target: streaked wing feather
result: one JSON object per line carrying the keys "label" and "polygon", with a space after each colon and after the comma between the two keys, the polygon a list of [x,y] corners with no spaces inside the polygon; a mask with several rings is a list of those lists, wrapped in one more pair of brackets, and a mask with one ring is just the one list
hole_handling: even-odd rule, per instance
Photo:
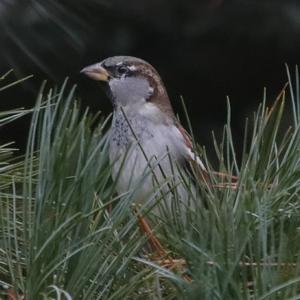
{"label": "streaked wing feather", "polygon": [[[203,182],[210,186],[219,187],[231,188],[236,189],[237,185],[238,177],[230,175],[225,173],[212,171],[208,172],[203,163],[199,157],[193,149],[193,144],[190,136],[184,128],[179,124],[177,127],[183,137],[185,145],[189,148],[189,155],[183,164],[183,168],[190,174],[192,174],[194,178]],[[221,184],[213,184],[212,180],[212,176],[215,176],[223,180],[222,181]]]}

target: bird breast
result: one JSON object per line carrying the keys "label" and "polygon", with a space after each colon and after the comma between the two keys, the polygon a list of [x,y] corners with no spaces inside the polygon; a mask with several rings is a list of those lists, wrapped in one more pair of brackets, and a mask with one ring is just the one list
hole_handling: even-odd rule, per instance
{"label": "bird breast", "polygon": [[153,190],[153,183],[160,184],[174,174],[175,164],[183,163],[189,150],[185,144],[182,135],[176,126],[164,123],[158,123],[151,118],[141,114],[129,115],[125,117],[123,112],[119,110],[114,112],[113,120],[110,135],[110,159],[112,166],[112,171],[113,179],[117,181],[117,188],[119,193],[124,193],[138,186],[140,191],[143,196]]}

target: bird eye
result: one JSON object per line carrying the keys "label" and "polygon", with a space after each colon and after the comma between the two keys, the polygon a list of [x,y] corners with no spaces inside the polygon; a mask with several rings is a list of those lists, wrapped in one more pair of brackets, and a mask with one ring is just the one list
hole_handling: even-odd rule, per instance
{"label": "bird eye", "polygon": [[120,66],[118,66],[117,71],[120,75],[122,75],[128,72],[128,68],[126,66],[122,65]]}

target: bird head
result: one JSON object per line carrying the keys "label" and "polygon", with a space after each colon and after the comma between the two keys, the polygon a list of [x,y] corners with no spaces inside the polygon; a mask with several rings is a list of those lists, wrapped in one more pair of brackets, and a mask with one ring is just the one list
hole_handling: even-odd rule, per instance
{"label": "bird head", "polygon": [[173,117],[173,111],[164,85],[158,73],[150,64],[143,60],[135,57],[127,56],[113,56],[115,57],[110,57],[98,63],[88,66],[81,70],[82,73],[95,80],[104,83],[108,90],[108,94],[115,108],[122,106],[121,107],[134,110],[153,105],[168,116]]}

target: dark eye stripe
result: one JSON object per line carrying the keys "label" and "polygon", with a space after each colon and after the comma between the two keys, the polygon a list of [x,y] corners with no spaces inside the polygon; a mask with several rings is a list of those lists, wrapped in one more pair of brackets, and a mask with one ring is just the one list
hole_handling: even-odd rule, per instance
{"label": "dark eye stripe", "polygon": [[120,74],[125,74],[129,72],[129,70],[126,66],[122,65],[118,66],[117,67],[117,72]]}
{"label": "dark eye stripe", "polygon": [[133,71],[125,64],[113,65],[109,65],[103,64],[103,67],[114,77],[120,77],[124,75],[129,76],[133,75],[134,71]]}

